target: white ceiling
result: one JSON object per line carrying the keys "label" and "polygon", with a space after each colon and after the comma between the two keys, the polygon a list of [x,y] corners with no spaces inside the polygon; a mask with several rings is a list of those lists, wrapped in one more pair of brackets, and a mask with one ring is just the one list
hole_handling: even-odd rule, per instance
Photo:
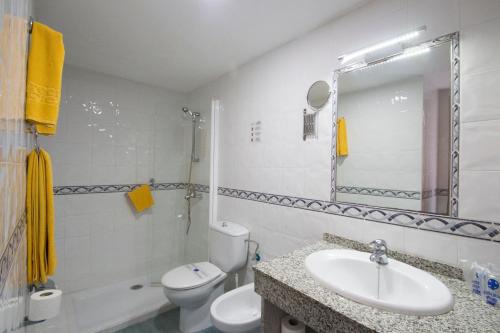
{"label": "white ceiling", "polygon": [[364,4],[366,0],[82,0],[35,0],[35,15],[37,20],[47,24],[63,33],[66,49],[66,63],[93,70],[159,86],[179,92],[188,92],[209,82],[258,56],[263,54]]}

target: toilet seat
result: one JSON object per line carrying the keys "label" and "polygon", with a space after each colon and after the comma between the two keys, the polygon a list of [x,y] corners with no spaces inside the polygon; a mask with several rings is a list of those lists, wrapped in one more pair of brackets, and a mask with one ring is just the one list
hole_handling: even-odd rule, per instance
{"label": "toilet seat", "polygon": [[216,266],[208,262],[200,262],[198,263],[188,264],[176,268],[166,273],[162,278],[161,283],[167,288],[173,290],[185,290],[194,289],[208,284],[218,278],[223,272]]}

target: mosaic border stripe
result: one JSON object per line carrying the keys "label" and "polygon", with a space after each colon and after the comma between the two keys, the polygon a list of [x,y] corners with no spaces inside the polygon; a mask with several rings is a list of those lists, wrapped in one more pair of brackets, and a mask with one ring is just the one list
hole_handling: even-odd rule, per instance
{"label": "mosaic border stripe", "polygon": [[12,266],[16,258],[18,248],[23,238],[26,223],[25,222],[25,217],[23,216],[16,226],[9,239],[0,259],[0,297],[3,293],[3,291],[9,275]]}
{"label": "mosaic border stripe", "polygon": [[[92,185],[58,186],[53,187],[54,195],[62,195],[85,194],[112,193],[123,192],[129,192],[139,186],[144,184],[113,184],[109,185]],[[153,191],[164,190],[172,190],[185,189],[187,184],[188,183],[155,183],[151,185]],[[195,190],[197,185],[199,184],[195,184]]]}
{"label": "mosaic border stripe", "polygon": [[338,185],[335,192],[340,193],[373,196],[392,197],[392,198],[416,200],[425,199],[436,196],[449,196],[449,189],[438,189],[428,190],[421,192],[417,191],[401,190],[392,189],[370,188],[366,187],[346,186],[342,186]]}
{"label": "mosaic border stripe", "polygon": [[[450,154],[450,192],[449,196],[450,216],[454,217],[458,217],[459,207],[459,158],[460,126],[460,60],[459,33],[455,32],[434,39],[424,44],[430,47],[436,46],[447,42],[451,43],[450,55],[451,65],[451,108],[450,115],[451,119],[450,138],[451,145]],[[360,68],[359,64],[355,64],[335,70],[332,77],[332,124],[331,159],[331,179],[330,202],[336,202],[337,175],[336,160],[337,113],[337,107],[338,79],[340,74],[349,72]],[[375,64],[379,64],[387,61],[390,57],[364,65],[363,67],[367,67]]]}
{"label": "mosaic border stripe", "polygon": [[429,231],[437,232],[478,239],[491,241],[500,242],[500,223],[471,220],[416,212],[404,210],[381,208],[372,206],[349,204],[297,197],[266,193],[250,191],[219,187],[218,190],[219,195],[277,205],[307,210],[383,223]]}
{"label": "mosaic border stripe", "polygon": [[449,190],[447,189],[439,189],[440,188],[436,189],[428,190],[422,192],[422,199],[425,199],[437,196],[444,196],[448,197],[449,195]]}
{"label": "mosaic border stripe", "polygon": [[[236,198],[289,207],[308,210],[366,220],[375,222],[384,223],[430,231],[486,240],[492,240],[500,243],[500,223],[471,220],[397,209],[392,209],[356,204],[342,203],[282,195],[219,187],[217,194]],[[123,184],[121,185],[64,186],[54,187],[54,193],[58,195],[85,194],[112,193],[129,191],[142,184]],[[155,183],[152,190],[171,190],[186,189],[187,183]],[[195,184],[195,191],[209,193],[209,185]],[[438,189],[437,193],[446,193],[447,189]]]}
{"label": "mosaic border stripe", "polygon": [[401,190],[390,189],[372,188],[364,187],[346,186],[342,186],[338,185],[336,188],[336,192],[339,193],[351,194],[360,195],[377,196],[397,198],[402,199],[406,199],[417,200],[421,199],[421,192],[417,191]]}

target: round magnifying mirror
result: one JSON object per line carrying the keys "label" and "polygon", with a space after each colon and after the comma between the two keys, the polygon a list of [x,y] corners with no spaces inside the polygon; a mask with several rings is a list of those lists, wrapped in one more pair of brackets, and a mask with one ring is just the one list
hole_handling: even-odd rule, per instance
{"label": "round magnifying mirror", "polygon": [[329,98],[331,93],[329,84],[324,81],[315,81],[311,86],[308,91],[307,96],[307,102],[310,107],[314,110],[318,110],[322,108],[327,102]]}

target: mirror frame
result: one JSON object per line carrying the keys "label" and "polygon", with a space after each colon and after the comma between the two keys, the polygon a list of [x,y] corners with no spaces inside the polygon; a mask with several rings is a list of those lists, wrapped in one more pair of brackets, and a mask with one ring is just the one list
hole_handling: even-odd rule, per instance
{"label": "mirror frame", "polygon": [[450,106],[450,152],[449,159],[450,163],[449,178],[449,207],[447,215],[435,213],[418,211],[414,211],[389,207],[379,207],[361,204],[346,202],[337,202],[336,198],[337,178],[337,158],[336,154],[337,132],[337,114],[338,82],[340,75],[363,68],[369,67],[385,63],[393,58],[402,54],[402,51],[383,58],[366,63],[357,63],[342,67],[334,71],[331,88],[332,102],[332,130],[331,159],[331,182],[330,201],[336,203],[341,203],[350,207],[363,206],[373,207],[382,212],[385,210],[394,211],[407,211],[414,212],[418,214],[425,214],[458,217],[459,207],[459,157],[460,115],[460,63],[459,32],[454,32],[414,46],[422,46],[432,48],[450,42],[450,70],[451,74],[450,83],[451,97]]}
{"label": "mirror frame", "polygon": [[[332,95],[332,87],[326,81],[322,80],[318,80],[314,82],[313,82],[309,88],[307,93],[306,96],[306,100],[309,107],[316,112],[321,110],[321,109],[325,107],[330,99],[330,98]],[[311,92],[311,91],[316,84],[322,83],[324,82],[328,87],[328,93],[323,104],[318,107],[312,106],[310,102],[309,101],[309,96]]]}

